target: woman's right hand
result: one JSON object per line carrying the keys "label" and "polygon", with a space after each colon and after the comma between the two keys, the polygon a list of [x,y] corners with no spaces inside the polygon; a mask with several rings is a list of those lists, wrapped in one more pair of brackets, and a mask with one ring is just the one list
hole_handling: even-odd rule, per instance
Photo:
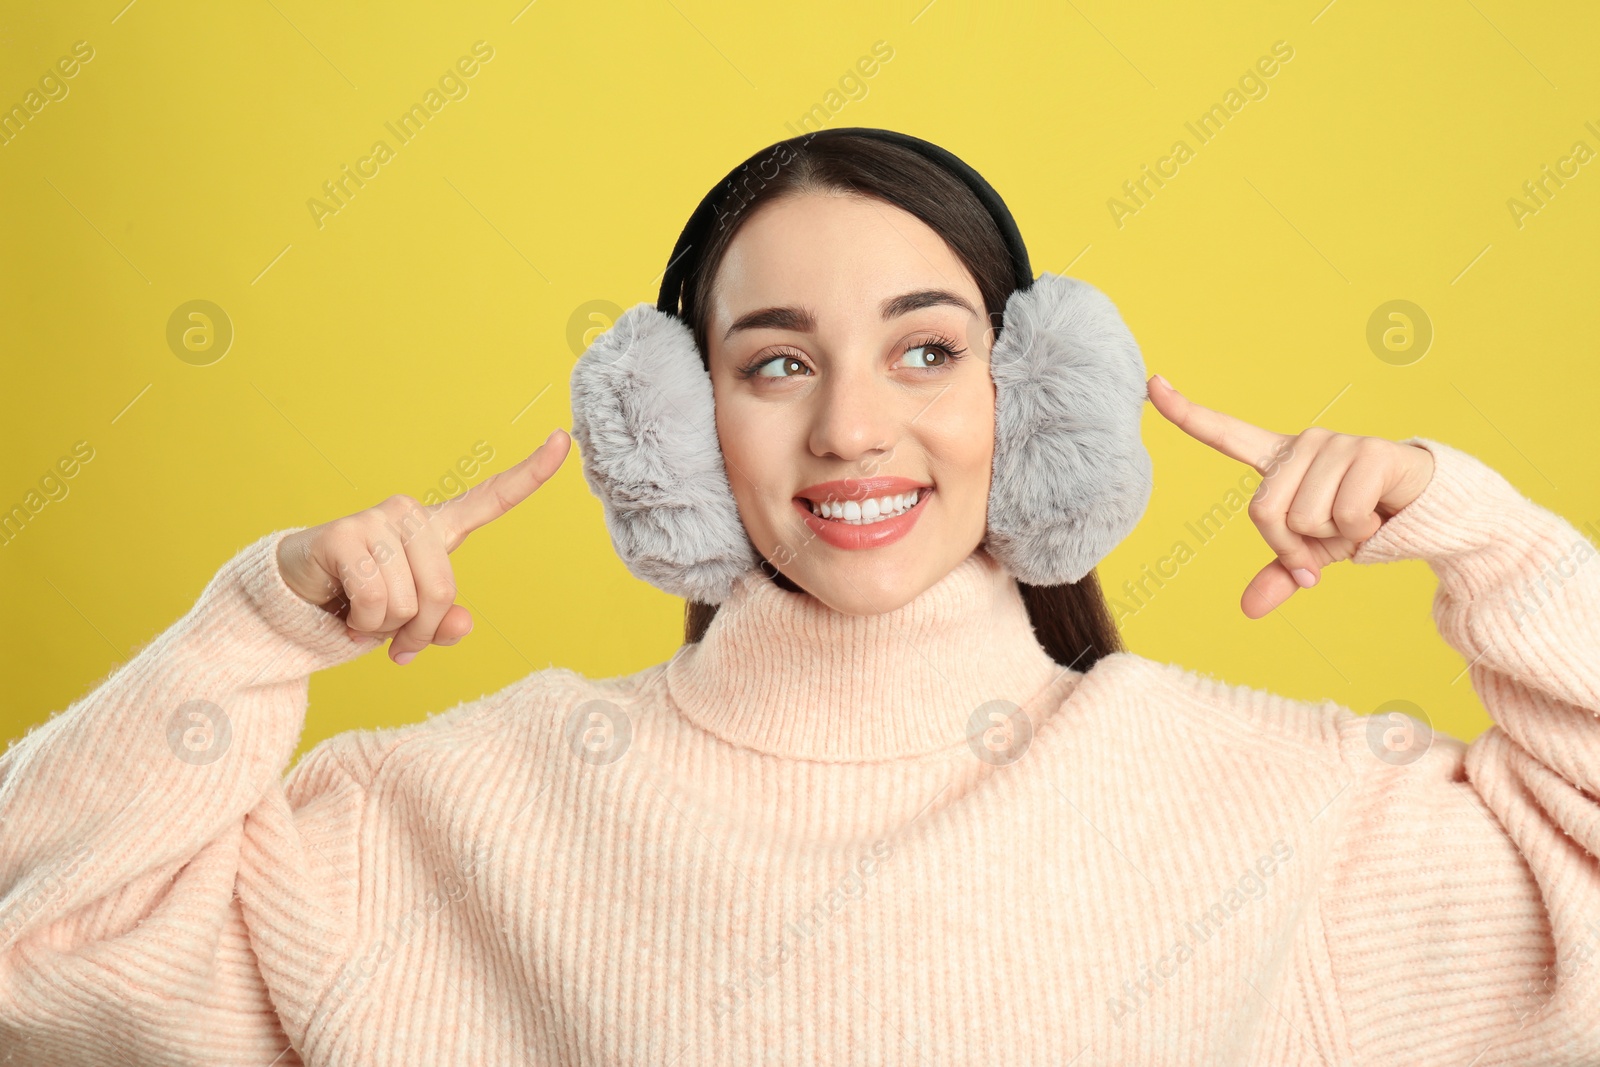
{"label": "woman's right hand", "polygon": [[400,493],[369,509],[287,535],[279,541],[276,560],[285,583],[300,597],[344,619],[351,637],[392,638],[388,655],[398,664],[405,664],[429,644],[454,645],[473,628],[468,610],[453,603],[456,590],[448,557],[472,531],[499,517],[533,493],[557,471],[570,449],[571,437],[559,429],[528,457],[454,498],[428,506]]}

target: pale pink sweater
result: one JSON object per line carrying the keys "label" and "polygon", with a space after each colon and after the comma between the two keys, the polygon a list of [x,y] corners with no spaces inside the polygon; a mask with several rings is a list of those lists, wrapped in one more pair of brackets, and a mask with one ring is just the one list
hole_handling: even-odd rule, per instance
{"label": "pale pink sweater", "polygon": [[[414,725],[333,736],[283,776],[302,729],[310,675],[373,650],[282,584],[270,533],[225,564],[191,610],[95,689],[12,746],[0,763],[0,1063],[21,1064],[1183,1064],[1595,1064],[1600,1056],[1600,607],[1600,567],[1581,533],[1471,456],[1425,438],[1437,462],[1430,485],[1360,549],[1356,563],[1424,558],[1439,578],[1432,614],[1497,725],[1468,746],[1441,734],[1413,761],[1400,748],[1409,720],[1370,720],[1330,701],[1304,703],[1123,652],[1082,673],[1058,668],[1036,643],[1015,583],[981,550],[909,605],[880,617],[849,617],[757,577],[744,583],[700,643],[632,676],[595,680],[552,668]],[[1004,700],[1026,708],[1007,730]]]}

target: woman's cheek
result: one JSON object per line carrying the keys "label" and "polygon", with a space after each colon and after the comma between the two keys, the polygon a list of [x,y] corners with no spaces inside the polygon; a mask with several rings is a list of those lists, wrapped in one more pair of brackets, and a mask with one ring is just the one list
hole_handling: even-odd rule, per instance
{"label": "woman's cheek", "polygon": [[[985,470],[992,463],[995,431],[993,388],[980,385],[969,388],[953,389],[936,404],[930,406],[922,420],[929,450],[954,469],[969,473]],[[942,405],[943,409],[938,418],[932,417]]]}
{"label": "woman's cheek", "polygon": [[791,481],[777,467],[783,458],[781,448],[775,447],[770,424],[764,436],[762,420],[733,400],[717,409],[718,434],[728,476],[741,519],[759,549],[768,550],[771,546],[763,543],[782,531],[771,530],[771,498]]}
{"label": "woman's cheek", "polygon": [[946,501],[959,512],[953,518],[964,526],[981,531],[985,527],[994,451],[994,416],[992,383],[974,383],[974,387],[946,398],[954,401],[945,410],[945,418],[927,427],[926,443],[935,478],[944,481],[948,490]]}

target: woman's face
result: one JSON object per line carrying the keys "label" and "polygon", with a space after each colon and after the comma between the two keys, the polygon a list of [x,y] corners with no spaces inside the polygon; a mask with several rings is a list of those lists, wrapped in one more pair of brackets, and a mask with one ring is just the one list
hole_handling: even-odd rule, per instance
{"label": "woman's face", "polygon": [[[719,440],[742,522],[761,555],[804,590],[839,611],[860,616],[891,611],[915,598],[967,557],[984,537],[994,441],[995,392],[988,365],[992,336],[977,283],[939,235],[913,215],[883,201],[850,195],[806,194],[785,197],[759,206],[732,240],[715,278],[706,331]],[[818,518],[812,511],[825,502],[840,518]]]}

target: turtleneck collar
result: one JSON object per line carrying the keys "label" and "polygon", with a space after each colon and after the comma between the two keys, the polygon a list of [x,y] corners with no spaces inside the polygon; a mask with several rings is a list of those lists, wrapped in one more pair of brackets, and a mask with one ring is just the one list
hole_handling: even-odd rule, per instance
{"label": "turtleneck collar", "polygon": [[742,577],[699,643],[684,645],[666,667],[667,690],[680,713],[696,725],[734,744],[777,756],[832,762],[885,760],[926,754],[965,740],[974,711],[991,700],[1009,700],[1037,715],[1028,702],[1065,672],[1038,643],[1015,579],[981,547],[923,593],[895,611],[858,617],[839,612],[807,593],[786,592],[757,570]]}

